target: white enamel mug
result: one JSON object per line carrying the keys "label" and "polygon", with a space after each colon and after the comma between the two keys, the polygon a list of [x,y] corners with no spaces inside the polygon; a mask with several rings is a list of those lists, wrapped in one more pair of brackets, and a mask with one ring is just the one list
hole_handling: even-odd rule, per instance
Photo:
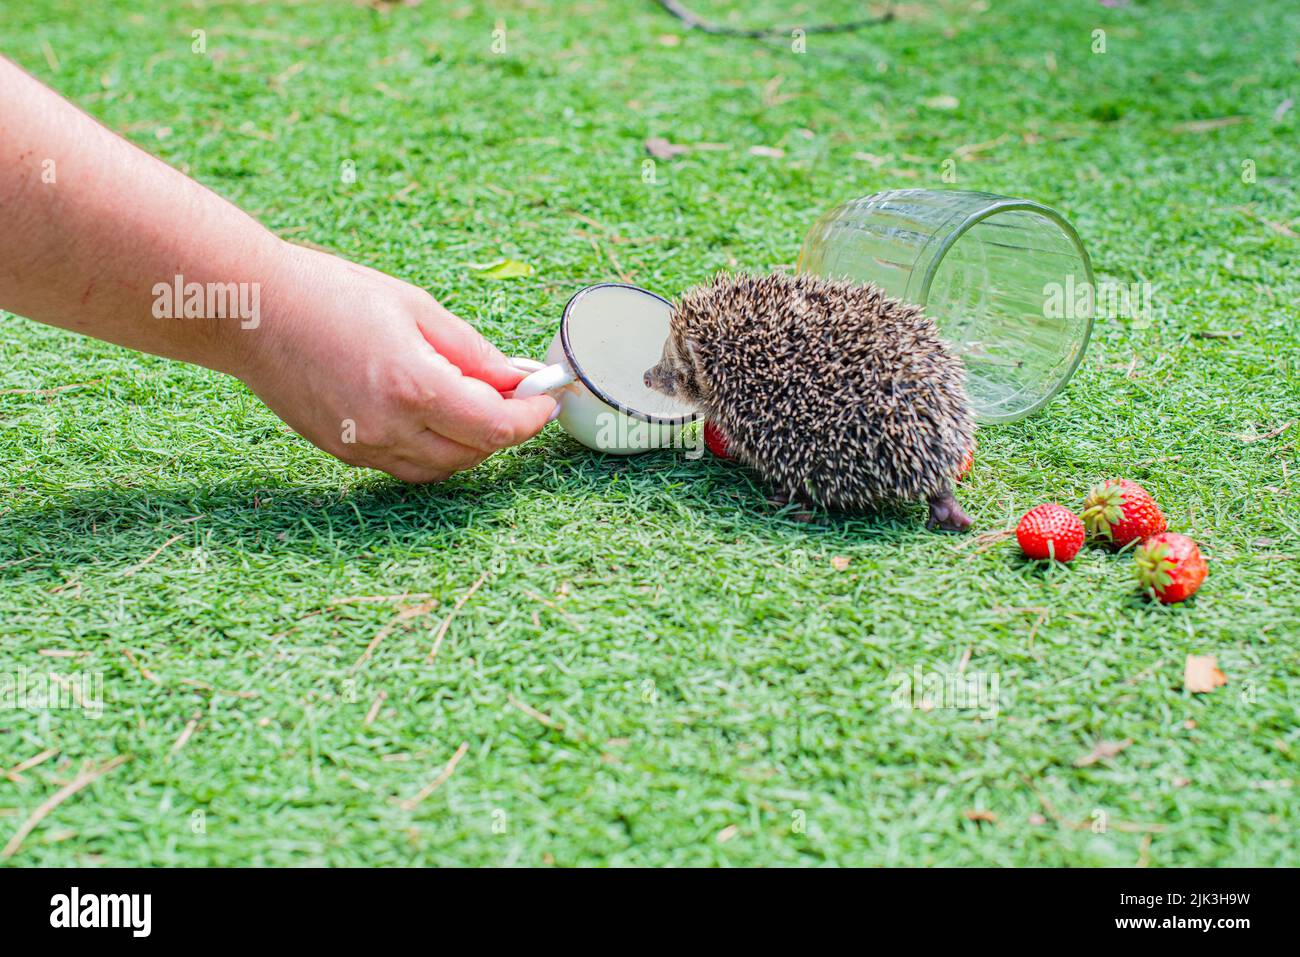
{"label": "white enamel mug", "polygon": [[531,373],[513,392],[518,399],[548,393],[557,398],[559,424],[575,439],[593,450],[620,455],[681,445],[683,427],[701,416],[692,406],[653,391],[644,384],[644,372],[659,360],[669,332],[670,302],[655,294],[627,284],[603,283],[581,289],[566,304],[559,329],[548,350],[543,364],[527,359],[511,359],[515,366]]}

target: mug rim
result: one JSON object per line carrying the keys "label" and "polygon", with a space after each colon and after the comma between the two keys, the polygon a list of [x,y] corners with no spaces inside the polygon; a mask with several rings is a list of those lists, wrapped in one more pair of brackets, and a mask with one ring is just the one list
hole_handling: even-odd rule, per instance
{"label": "mug rim", "polygon": [[574,293],[565,305],[560,322],[560,341],[566,360],[576,376],[599,400],[623,414],[644,422],[657,425],[681,425],[703,418],[703,413],[698,411],[690,414],[672,417],[656,416],[633,409],[611,396],[591,381],[574,355],[569,336],[568,328],[571,309],[584,295],[599,288],[610,287],[629,289],[654,297],[672,309],[672,302],[654,292],[633,284],[620,282],[603,282],[587,286]]}

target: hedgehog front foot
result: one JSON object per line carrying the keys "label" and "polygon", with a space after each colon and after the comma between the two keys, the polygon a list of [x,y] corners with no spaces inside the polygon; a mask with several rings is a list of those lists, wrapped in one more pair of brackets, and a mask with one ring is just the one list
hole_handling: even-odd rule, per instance
{"label": "hedgehog front foot", "polygon": [[962,509],[949,489],[928,498],[930,513],[926,528],[962,532],[968,530],[972,524],[972,520]]}
{"label": "hedgehog front foot", "polygon": [[815,516],[812,503],[807,500],[804,496],[786,491],[775,491],[768,498],[768,502],[780,509],[794,502],[801,506],[798,510],[793,511],[787,516],[789,520],[802,523],[810,522]]}

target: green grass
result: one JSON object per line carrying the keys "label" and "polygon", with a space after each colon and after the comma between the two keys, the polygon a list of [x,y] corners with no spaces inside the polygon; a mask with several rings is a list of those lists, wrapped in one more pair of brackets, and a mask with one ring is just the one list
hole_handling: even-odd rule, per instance
{"label": "green grass", "polygon": [[[87,762],[131,758],[62,804],[29,835],[10,864],[810,864],[1229,865],[1298,863],[1300,561],[1299,428],[1245,443],[1300,416],[1295,107],[1300,9],[1296,4],[953,2],[909,4],[895,24],[846,36],[808,38],[808,49],[689,33],[648,0],[374,8],[361,4],[28,2],[0,11],[0,49],[110,125],[260,216],[274,228],[422,284],[512,353],[540,355],[571,292],[618,275],[670,295],[726,266],[763,270],[794,262],[803,232],[829,204],[886,187],[941,186],[941,164],[963,145],[999,141],[958,164],[956,186],[1031,197],[1058,207],[1078,226],[1102,279],[1156,282],[1158,322],[1101,321],[1071,387],[1035,419],[981,431],[979,463],[959,495],[981,532],[1003,529],[1044,499],[1077,504],[1092,481],[1118,473],[1143,481],[1212,561],[1203,591],[1183,607],[1156,607],[1136,594],[1128,559],[1088,548],[1071,567],[1043,570],[1020,559],[1012,542],[927,534],[919,505],[870,518],[788,522],[741,469],[671,453],[602,459],[555,430],[440,487],[413,488],[341,466],[291,434],[236,381],[5,316],[0,324],[0,670],[102,673],[105,712],[0,710],[0,768],[56,748],[58,754],[0,786],[0,844]],[[999,676],[1000,711],[902,709],[890,702],[899,672],[955,670],[967,654],[966,672]],[[1186,654],[1216,654],[1231,683],[1206,696],[1182,690]],[[658,163],[654,185],[641,181],[644,139],[730,144]],[[487,281],[464,266],[507,255],[535,265],[528,279]],[[429,593],[439,605],[394,622],[403,602],[337,603],[344,597]],[[809,3],[753,4],[749,23],[796,20]],[[486,572],[488,577],[455,617],[432,664],[425,659],[450,608]],[[401,804],[435,779],[463,742],[468,748],[450,778],[412,809]],[[1133,741],[1114,758],[1075,768],[1098,741]],[[815,5],[818,21],[854,12],[845,2]],[[1179,125],[1222,116],[1241,121],[1198,132]],[[497,18],[507,26],[507,53],[490,51]],[[380,629],[388,630],[366,665],[351,669]],[[710,16],[749,5],[695,1]],[[207,30],[206,56],[189,49],[196,28]],[[753,145],[783,147],[783,159],[749,154]]]}

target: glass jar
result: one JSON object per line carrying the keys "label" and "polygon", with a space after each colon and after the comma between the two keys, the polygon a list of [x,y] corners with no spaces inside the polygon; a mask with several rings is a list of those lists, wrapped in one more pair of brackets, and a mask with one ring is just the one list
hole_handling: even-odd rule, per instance
{"label": "glass jar", "polygon": [[966,365],[969,395],[978,420],[983,423],[1015,421],[1040,409],[1063,388],[1081,360],[1091,333],[1094,300],[1091,264],[1077,233],[1059,212],[1031,201],[972,191],[907,189],[885,191],[840,205],[823,216],[809,232],[799,258],[798,271],[877,284],[891,296],[922,306]]}

